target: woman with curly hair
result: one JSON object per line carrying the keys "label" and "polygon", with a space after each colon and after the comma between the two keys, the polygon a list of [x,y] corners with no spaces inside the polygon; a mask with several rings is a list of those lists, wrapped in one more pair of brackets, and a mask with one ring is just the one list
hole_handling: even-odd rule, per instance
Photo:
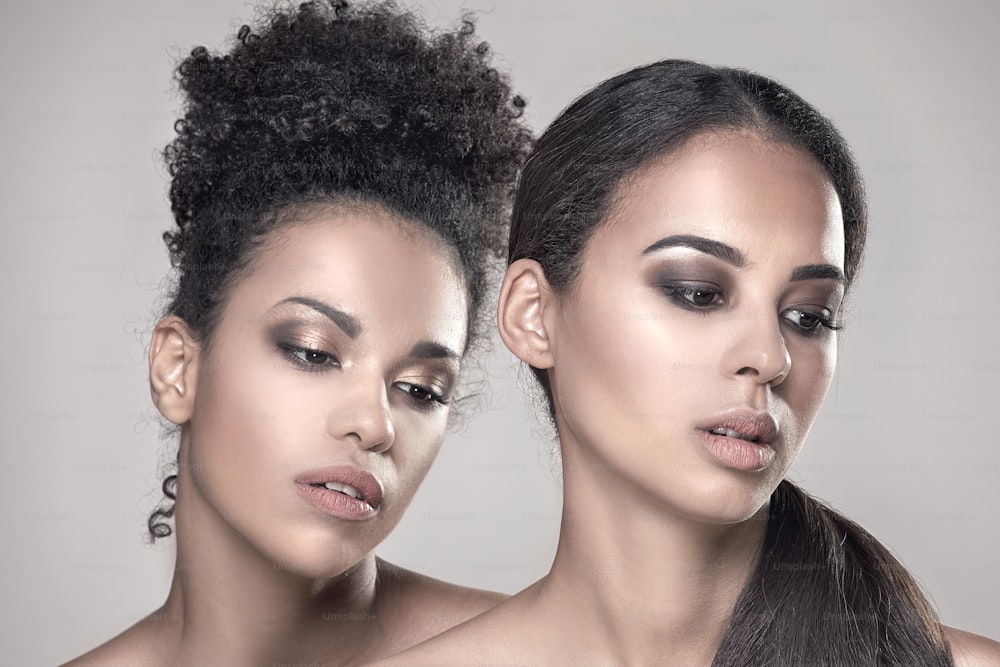
{"label": "woman with curly hair", "polygon": [[348,5],[339,1],[329,8],[314,4],[270,12],[256,30],[244,25],[232,50],[217,56],[198,46],[176,70],[187,103],[174,140],[165,150],[176,229],[164,235],[177,274],[166,315],[154,328],[149,351],[150,390],[159,412],[179,430],[178,470],[162,484],[169,501],[148,520],[153,540],[177,533],[176,567],[167,601],[159,610],[71,664],[352,664],[400,651],[490,607],[500,596],[439,582],[378,560],[372,551],[396,525],[440,447],[466,354],[475,344],[491,265],[503,253],[510,194],[531,139],[519,118],[523,103],[489,62],[488,47],[476,41],[469,21],[456,31],[429,35],[417,18],[388,3]]}
{"label": "woman with curly hair", "polygon": [[785,479],[820,408],[834,373],[845,294],[857,276],[866,239],[867,205],[861,176],[843,136],[818,111],[780,83],[744,70],[667,59],[603,81],[567,108],[540,137],[525,167],[514,206],[506,277],[501,291],[498,321],[503,342],[532,369],[544,392],[561,444],[564,483],[563,526],[550,574],[501,605],[382,665],[466,665],[470,664],[731,666],[1000,665],[1000,644],[943,626],[912,576],[875,537]]}

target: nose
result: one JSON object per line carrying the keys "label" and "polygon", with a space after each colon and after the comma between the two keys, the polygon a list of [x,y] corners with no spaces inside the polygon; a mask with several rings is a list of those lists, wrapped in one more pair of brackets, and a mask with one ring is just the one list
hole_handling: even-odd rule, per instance
{"label": "nose", "polygon": [[739,376],[748,377],[761,384],[770,384],[773,388],[784,381],[791,369],[791,359],[778,318],[772,311],[768,313],[744,317],[733,325],[733,335],[726,359],[726,371]]}
{"label": "nose", "polygon": [[346,385],[338,397],[336,406],[332,407],[327,416],[327,432],[333,437],[339,440],[351,440],[361,449],[372,451],[379,453],[387,450],[394,444],[395,432],[386,386],[382,378],[373,374],[369,377],[354,376]]}

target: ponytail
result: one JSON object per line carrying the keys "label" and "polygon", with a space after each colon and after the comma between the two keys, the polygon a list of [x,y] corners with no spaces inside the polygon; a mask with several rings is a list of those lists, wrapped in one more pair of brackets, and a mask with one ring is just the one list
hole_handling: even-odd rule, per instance
{"label": "ponytail", "polygon": [[808,665],[854,666],[873,665],[954,666],[939,618],[911,575],[874,536],[786,480],[772,493],[767,529],[759,562],[740,596],[712,666],[717,667]]}

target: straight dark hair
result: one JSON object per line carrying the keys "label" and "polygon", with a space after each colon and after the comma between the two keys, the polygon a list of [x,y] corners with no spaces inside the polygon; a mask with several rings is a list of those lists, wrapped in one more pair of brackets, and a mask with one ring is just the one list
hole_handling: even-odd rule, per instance
{"label": "straight dark hair", "polygon": [[767,529],[759,562],[739,598],[713,665],[717,666],[786,665],[904,665],[916,667],[950,666],[954,664],[938,617],[913,578],[884,545],[862,527],[807,494],[788,480],[783,480],[771,496]]}
{"label": "straight dark hair", "polygon": [[[514,206],[507,262],[529,257],[540,264],[550,285],[558,294],[571,285],[579,273],[583,252],[594,231],[605,222],[632,174],[681,147],[693,137],[718,132],[745,132],[807,151],[823,166],[840,199],[845,231],[845,275],[850,286],[860,267],[867,230],[867,206],[863,181],[847,143],[830,121],[788,88],[764,76],[735,68],[720,68],[683,60],[665,60],[620,74],[598,85],[570,105],[538,140],[522,174]],[[740,595],[713,664],[719,666],[780,665],[919,665],[925,667],[953,664],[940,622],[914,579],[883,545],[860,527],[785,480],[771,495],[766,533],[756,568]],[[545,370],[532,368],[548,398],[550,415],[553,410],[551,390]]]}

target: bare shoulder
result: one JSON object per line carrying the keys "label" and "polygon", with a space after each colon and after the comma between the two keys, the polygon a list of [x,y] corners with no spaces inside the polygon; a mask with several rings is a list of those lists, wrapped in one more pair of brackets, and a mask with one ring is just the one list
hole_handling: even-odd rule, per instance
{"label": "bare shoulder", "polygon": [[155,667],[163,663],[168,655],[166,651],[170,637],[169,623],[164,623],[163,609],[151,614],[108,641],[80,656],[66,663],[63,667],[90,667],[124,665],[132,667]]}
{"label": "bare shoulder", "polygon": [[111,640],[64,664],[63,667],[97,667],[103,665],[145,665],[150,663],[143,661],[144,653],[127,643],[122,641],[122,634]]}
{"label": "bare shoulder", "polygon": [[371,663],[368,667],[424,667],[428,665],[439,667],[466,667],[471,664],[517,664],[509,659],[499,660],[499,654],[506,652],[497,632],[498,625],[494,617],[498,615],[498,610],[490,610],[479,616],[439,634],[420,644],[401,653]]}
{"label": "bare shoulder", "polygon": [[524,591],[493,608],[430,639],[404,652],[374,662],[367,667],[411,667],[431,665],[438,667],[467,667],[474,664],[494,664],[515,665],[528,664],[520,654],[535,644],[533,636],[537,630],[525,605],[525,596],[530,595],[530,591]]}
{"label": "bare shoulder", "polygon": [[945,626],[944,631],[951,646],[952,654],[956,667],[995,667],[1000,666],[1000,643],[986,637]]}
{"label": "bare shoulder", "polygon": [[508,596],[500,593],[456,585],[408,570],[379,559],[378,563],[380,596],[385,603],[379,605],[398,627],[411,627],[410,645],[423,641],[452,627],[479,615],[503,602]]}

